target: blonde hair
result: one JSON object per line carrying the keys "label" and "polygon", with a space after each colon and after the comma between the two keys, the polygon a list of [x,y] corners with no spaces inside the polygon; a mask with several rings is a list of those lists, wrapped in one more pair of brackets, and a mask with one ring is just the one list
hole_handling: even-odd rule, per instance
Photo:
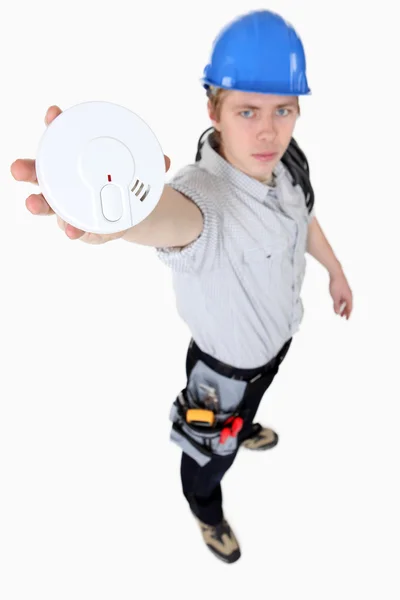
{"label": "blonde hair", "polygon": [[[219,121],[220,119],[223,98],[230,91],[223,88],[218,88],[214,86],[210,86],[207,90],[207,96],[209,99],[215,121]],[[212,140],[216,147],[221,147],[221,136],[220,132],[214,129],[212,136]]]}
{"label": "blonde hair", "polygon": [[207,95],[210,101],[215,117],[217,121],[220,119],[220,114],[222,106],[222,102],[223,98],[229,90],[212,86],[210,86],[207,91]]}

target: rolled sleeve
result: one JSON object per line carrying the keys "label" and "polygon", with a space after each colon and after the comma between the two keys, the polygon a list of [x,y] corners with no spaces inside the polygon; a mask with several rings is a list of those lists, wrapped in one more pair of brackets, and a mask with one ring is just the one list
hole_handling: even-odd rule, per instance
{"label": "rolled sleeve", "polygon": [[168,184],[174,189],[187,197],[196,204],[202,213],[203,217],[203,228],[201,233],[193,242],[182,248],[156,248],[157,254],[161,261],[175,271],[182,272],[193,272],[205,270],[211,268],[214,261],[218,245],[218,241],[220,229],[220,218],[213,197],[209,195],[209,190],[205,189],[202,180],[201,174],[192,173],[190,182],[184,181],[184,177],[180,177],[175,179]]}

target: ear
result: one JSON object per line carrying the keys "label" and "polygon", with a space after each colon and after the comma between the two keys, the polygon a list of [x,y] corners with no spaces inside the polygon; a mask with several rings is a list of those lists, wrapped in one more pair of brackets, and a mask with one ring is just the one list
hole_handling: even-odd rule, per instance
{"label": "ear", "polygon": [[213,127],[218,131],[220,131],[219,124],[217,120],[216,121],[216,117],[213,106],[210,99],[209,99],[207,103],[207,108],[209,117],[211,121]]}

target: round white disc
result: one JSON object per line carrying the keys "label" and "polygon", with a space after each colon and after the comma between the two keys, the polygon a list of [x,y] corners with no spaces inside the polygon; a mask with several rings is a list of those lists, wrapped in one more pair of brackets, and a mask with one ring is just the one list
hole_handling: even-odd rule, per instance
{"label": "round white disc", "polygon": [[76,105],[59,115],[47,128],[40,142],[36,160],[37,179],[42,193],[55,213],[68,223],[84,231],[103,234],[116,233],[130,228],[145,219],[153,210],[161,197],[165,183],[165,163],[163,151],[153,131],[138,115],[119,105],[101,101],[94,101]]}

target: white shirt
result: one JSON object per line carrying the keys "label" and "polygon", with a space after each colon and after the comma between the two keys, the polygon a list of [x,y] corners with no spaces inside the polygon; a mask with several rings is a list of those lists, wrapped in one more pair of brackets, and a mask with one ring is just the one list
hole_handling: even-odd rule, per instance
{"label": "white shirt", "polygon": [[157,253],[160,259],[172,269],[178,312],[189,328],[195,341],[203,351],[222,361],[238,368],[257,368],[273,358],[285,342],[297,332],[303,316],[303,306],[300,296],[306,265],[305,257],[308,226],[315,213],[308,214],[302,189],[292,184],[292,178],[283,163],[279,162],[275,169],[275,187],[262,183],[240,171],[229,163],[214,150],[208,137],[203,145],[201,161],[183,167],[169,182],[170,186],[193,200],[203,213],[204,221],[203,231],[197,239],[183,249],[158,248]]}

